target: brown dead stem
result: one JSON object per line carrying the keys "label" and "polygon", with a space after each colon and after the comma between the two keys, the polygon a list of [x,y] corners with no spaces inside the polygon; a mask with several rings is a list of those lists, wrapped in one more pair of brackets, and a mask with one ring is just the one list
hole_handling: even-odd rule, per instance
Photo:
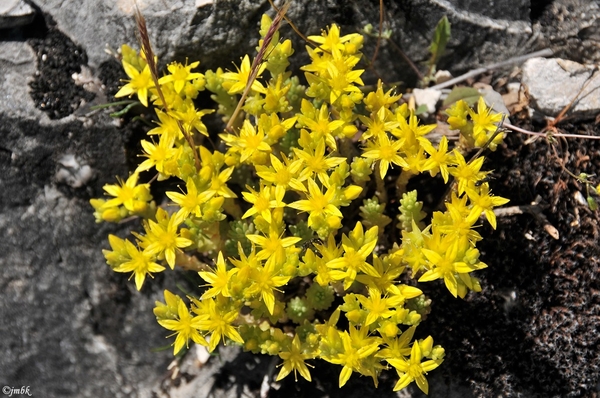
{"label": "brown dead stem", "polygon": [[226,130],[232,132],[232,126],[243,105],[246,98],[250,91],[252,85],[256,79],[261,65],[265,56],[266,51],[279,27],[290,4],[288,1],[279,9],[268,30],[264,38],[261,46],[256,57],[255,57],[251,66],[251,72],[241,97],[233,113],[226,126]]}
{"label": "brown dead stem", "polygon": [[[138,39],[140,42],[141,49],[149,68],[158,95],[162,103],[163,108],[167,114],[170,110],[159,84],[158,71],[156,61],[156,57],[152,49],[146,24],[145,19],[142,14],[135,1],[135,10],[134,14],[138,30]],[[195,165],[197,171],[200,171],[200,160],[197,152],[195,149],[195,144],[192,135],[186,131],[181,121],[177,119],[177,125],[191,148],[194,155]]]}

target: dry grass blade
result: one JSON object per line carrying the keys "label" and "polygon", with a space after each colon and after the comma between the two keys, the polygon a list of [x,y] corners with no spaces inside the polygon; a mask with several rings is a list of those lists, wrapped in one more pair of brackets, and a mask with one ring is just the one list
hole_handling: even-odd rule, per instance
{"label": "dry grass blade", "polygon": [[[283,17],[298,36],[302,38],[309,45],[314,48],[319,48],[321,47],[317,44],[313,42],[300,31],[293,22],[293,21],[284,14]],[[273,0],[269,0],[269,2],[273,9],[274,9],[278,12],[281,10],[274,4]]]}
{"label": "dry grass blade", "polygon": [[158,71],[155,59],[155,55],[152,49],[146,24],[145,19],[138,7],[136,1],[135,5],[134,14],[138,30],[137,33],[143,55],[149,67],[153,82],[164,107],[166,107],[166,103],[158,82]]}
{"label": "dry grass blade", "polygon": [[[528,135],[535,136],[542,136],[544,137],[548,135],[546,132],[535,132],[527,130],[511,124],[507,122],[504,122],[503,126],[510,130]],[[559,133],[552,133],[551,135],[552,137],[571,138],[579,138],[584,139],[599,140],[600,136],[586,135],[575,134]]]}
{"label": "dry grass blade", "polygon": [[[135,1],[135,10],[134,14],[138,30],[138,38],[140,42],[141,50],[149,67],[153,82],[166,113],[169,113],[169,108],[159,84],[158,69],[156,63],[156,58],[151,45],[145,19],[141,13]],[[197,171],[200,171],[200,160],[197,152],[195,149],[195,144],[192,136],[185,129],[180,120],[177,120],[177,125],[191,148],[194,155],[195,165]]]}
{"label": "dry grass blade", "polygon": [[251,72],[241,97],[232,115],[227,124],[226,129],[232,133],[232,126],[238,114],[242,107],[244,102],[250,91],[252,85],[256,79],[259,70],[264,58],[266,51],[272,40],[274,35],[277,31],[290,4],[288,0],[278,11],[263,40],[263,42],[251,66]]}

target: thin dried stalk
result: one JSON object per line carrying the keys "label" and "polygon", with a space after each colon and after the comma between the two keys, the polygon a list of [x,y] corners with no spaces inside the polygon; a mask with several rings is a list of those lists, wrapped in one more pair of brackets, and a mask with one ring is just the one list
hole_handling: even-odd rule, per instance
{"label": "thin dried stalk", "polygon": [[[152,78],[159,97],[166,113],[169,113],[170,110],[164,96],[159,84],[158,69],[156,63],[156,58],[151,45],[145,19],[141,13],[136,2],[134,14],[138,30],[138,38],[140,42],[141,49],[144,56],[149,67]],[[180,120],[176,120],[180,130],[193,151],[196,170],[200,171],[200,160],[197,152],[195,149],[195,144],[192,136],[185,129],[181,121]]]}
{"label": "thin dried stalk", "polygon": [[257,56],[255,57],[251,66],[251,73],[248,79],[246,86],[238,103],[237,106],[227,124],[226,129],[232,133],[232,126],[239,112],[240,111],[247,96],[250,91],[252,85],[256,79],[259,70],[264,58],[266,50],[270,44],[276,31],[278,30],[284,16],[290,4],[288,1],[279,9],[268,30],[264,38],[262,45],[259,50]]}
{"label": "thin dried stalk", "polygon": [[[513,125],[505,121],[503,124],[503,126],[510,130],[528,135],[537,136],[541,136],[545,137],[550,134],[546,132],[535,132],[524,129]],[[553,137],[576,138],[596,140],[600,140],[600,136],[584,135],[575,134],[559,133],[552,133],[551,136]]]}
{"label": "thin dried stalk", "polygon": [[516,57],[510,59],[472,70],[462,75],[444,82],[431,87],[429,88],[439,90],[450,87],[456,84],[491,70],[522,63],[529,58],[550,56],[553,55],[553,51],[548,48],[542,50]]}
{"label": "thin dried stalk", "polygon": [[[313,42],[300,31],[292,21],[292,20],[285,15],[283,15],[283,19],[285,19],[296,34],[300,37],[308,44],[312,47],[314,48],[318,48],[321,47],[317,44]],[[280,13],[280,9],[274,4],[273,0],[269,0],[269,2],[273,9]]]}

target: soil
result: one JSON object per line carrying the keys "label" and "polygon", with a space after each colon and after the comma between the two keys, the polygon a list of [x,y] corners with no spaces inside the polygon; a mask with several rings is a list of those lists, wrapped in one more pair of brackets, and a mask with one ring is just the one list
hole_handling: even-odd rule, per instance
{"label": "soil", "polygon": [[31,29],[25,35],[36,54],[39,73],[31,83],[31,96],[38,108],[46,113],[52,119],[60,119],[73,113],[84,101],[89,102],[94,99],[95,95],[76,85],[72,77],[73,73],[81,73],[81,65],[87,65],[87,55],[83,49],[58,30],[56,24],[50,16],[37,13]]}
{"label": "soil", "polygon": [[[542,199],[540,206],[549,223],[558,230],[560,237],[555,240],[535,218],[528,214],[500,218],[495,232],[487,224],[480,231],[484,239],[478,245],[483,259],[490,267],[479,274],[483,290],[480,294],[471,294],[463,301],[454,299],[441,289],[431,289],[428,293],[434,302],[430,318],[422,324],[446,348],[447,358],[443,372],[448,376],[471,384],[477,396],[515,396],[519,393],[527,392],[546,397],[597,396],[600,373],[600,279],[599,212],[590,210],[578,197],[586,195],[585,186],[566,173],[560,165],[577,175],[581,172],[598,175],[600,171],[600,141],[578,139],[560,140],[551,145],[545,138],[525,144],[526,137],[520,134],[509,133],[505,144],[495,153],[487,154],[486,169],[493,169],[496,177],[491,184],[494,193],[510,199],[510,205],[528,205],[539,195]],[[600,125],[592,123],[578,123],[561,126],[561,131],[600,136]],[[538,131],[544,126],[531,126],[526,120],[519,123],[533,131]]]}

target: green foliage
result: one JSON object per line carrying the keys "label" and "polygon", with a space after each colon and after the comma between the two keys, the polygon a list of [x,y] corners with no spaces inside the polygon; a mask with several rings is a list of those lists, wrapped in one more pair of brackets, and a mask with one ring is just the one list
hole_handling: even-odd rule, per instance
{"label": "green foliage", "polygon": [[462,86],[458,86],[453,88],[443,102],[443,106],[448,106],[453,104],[460,100],[464,100],[469,106],[473,106],[478,100],[481,95],[478,90],[472,87]]}
{"label": "green foliage", "polygon": [[447,43],[450,38],[451,34],[451,28],[447,16],[444,15],[440,20],[436,26],[432,42],[429,48],[431,54],[430,65],[436,65],[440,58],[443,54],[446,48]]}
{"label": "green foliage", "polygon": [[360,207],[360,215],[363,220],[363,222],[366,227],[370,227],[377,226],[380,232],[383,233],[384,228],[391,222],[391,218],[384,214],[385,208],[385,204],[380,204],[378,198],[373,198],[371,199],[365,199],[363,202],[363,206]]}
{"label": "green foliage", "polygon": [[414,224],[421,229],[423,228],[421,221],[425,218],[426,214],[422,210],[423,203],[418,201],[417,200],[417,191],[413,190],[402,195],[399,208],[400,212],[398,218],[400,222],[398,228],[404,231],[411,232]]}
{"label": "green foliage", "polygon": [[[361,58],[362,35],[342,35],[334,24],[326,32],[309,38],[320,47],[307,49],[311,62],[301,68],[308,83],[306,88],[286,69],[293,51],[290,41],[273,40],[253,82],[249,56],[243,57],[236,71],[192,72],[199,65],[172,63],[156,88],[144,59],[127,46],[123,46],[123,65],[130,79],[117,96],[136,96],[142,104],[154,107],[158,121],[142,144],[144,160],[127,180],[103,187],[108,197],[91,201],[97,221],[117,222],[131,216],[142,218],[141,231],[126,240],[109,235],[110,250],[103,251],[108,264],[115,271],[133,275],[138,291],[150,275],[177,267],[196,270],[207,285],[185,299],[167,291],[154,310],[159,324],[174,334],[174,353],[182,352],[191,341],[215,350],[219,343],[233,342],[252,352],[279,356],[283,362],[278,380],[293,372],[311,380],[306,361],[317,358],[341,366],[339,385],[343,386],[354,372],[372,377],[376,386],[380,371],[390,366],[398,371],[397,391],[415,381],[422,391],[429,391],[425,374],[443,363],[444,351],[429,338],[413,340],[415,330],[429,311],[430,302],[418,288],[400,282],[408,266],[419,282],[442,280],[453,296],[464,298],[468,291],[482,290],[473,272],[485,268],[475,244],[481,239],[475,228],[482,213],[495,229],[494,207],[506,203],[506,199],[492,196],[487,182],[481,184],[483,157],[468,163],[457,149],[450,150],[445,136],[435,148],[427,136],[436,125],[424,125],[392,89],[385,93],[380,81],[375,91],[362,93],[362,69],[355,69]],[[360,195],[377,190],[399,174],[404,181],[420,173],[441,174],[446,184],[453,176],[452,194],[446,202],[446,210],[434,212],[429,225],[422,223],[425,217],[415,191],[405,194],[400,202],[401,241],[391,244],[378,240],[391,219],[377,198],[365,199]],[[449,109],[450,124],[476,145],[495,131],[497,116],[480,100],[476,111],[459,101]],[[239,118],[230,121],[233,129],[212,133],[202,121],[213,109],[197,109],[193,100],[202,90],[210,91],[224,120],[231,119],[242,91],[250,88]],[[170,202],[157,205],[150,194],[150,183],[139,183],[140,172],[155,171],[157,180],[178,180],[180,189],[165,192]],[[449,27],[441,24],[432,52],[435,61],[443,51]],[[264,37],[272,21],[265,15],[260,29]],[[201,144],[207,136],[218,143],[212,150]],[[361,197],[360,222],[352,202]],[[213,268],[201,263],[197,257],[214,259]],[[339,152],[343,150],[357,155],[350,159]],[[336,307],[336,296],[345,303]],[[348,323],[338,322],[343,313]]]}
{"label": "green foliage", "polygon": [[431,56],[428,62],[428,72],[422,81],[426,85],[432,80],[433,80],[436,73],[436,67],[438,62],[445,50],[451,35],[451,29],[450,24],[445,14],[440,20],[436,26],[431,44],[429,49]]}
{"label": "green foliage", "polygon": [[314,310],[305,299],[298,297],[293,297],[287,304],[286,309],[286,313],[289,318],[295,323],[300,324],[305,320],[311,321],[314,315]]}
{"label": "green foliage", "polygon": [[307,291],[306,294],[307,303],[316,310],[325,310],[329,308],[333,302],[334,298],[334,292],[331,286],[322,286],[317,283],[311,285]]}

